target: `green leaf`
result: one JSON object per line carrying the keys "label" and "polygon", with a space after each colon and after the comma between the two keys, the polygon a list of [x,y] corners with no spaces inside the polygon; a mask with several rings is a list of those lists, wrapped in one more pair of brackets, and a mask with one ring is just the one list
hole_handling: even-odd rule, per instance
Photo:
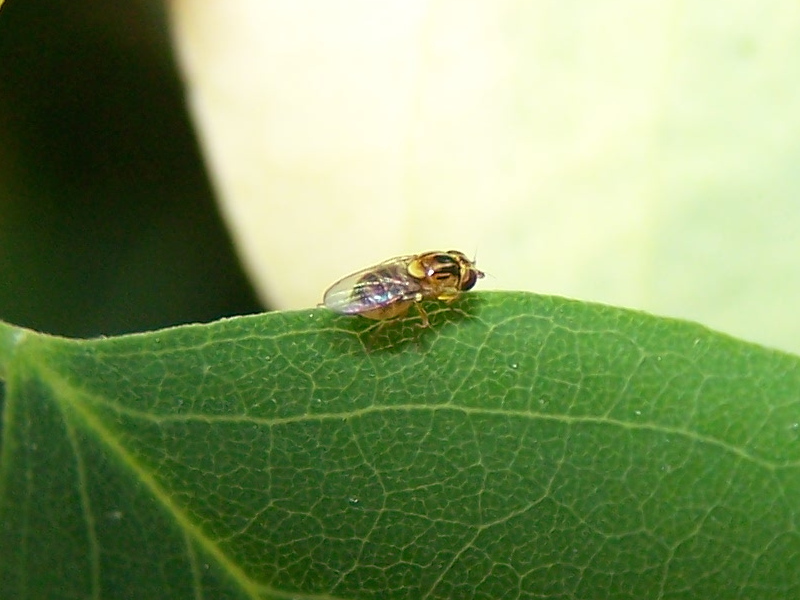
{"label": "green leaf", "polygon": [[609,307],[520,293],[476,293],[432,312],[432,327],[423,331],[413,320],[376,329],[367,320],[335,316],[321,309],[245,317],[124,337],[83,341],[50,337],[5,325],[0,327],[0,371],[6,382],[0,480],[0,597],[5,598],[785,598],[800,597],[800,363],[796,357],[745,343],[692,324]]}

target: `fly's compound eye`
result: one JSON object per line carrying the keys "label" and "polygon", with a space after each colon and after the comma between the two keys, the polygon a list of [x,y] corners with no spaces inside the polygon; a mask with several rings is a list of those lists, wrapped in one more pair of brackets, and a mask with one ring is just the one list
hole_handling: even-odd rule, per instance
{"label": "fly's compound eye", "polygon": [[478,273],[475,269],[469,268],[467,270],[466,277],[462,281],[460,290],[465,291],[472,289],[476,283],[478,278]]}

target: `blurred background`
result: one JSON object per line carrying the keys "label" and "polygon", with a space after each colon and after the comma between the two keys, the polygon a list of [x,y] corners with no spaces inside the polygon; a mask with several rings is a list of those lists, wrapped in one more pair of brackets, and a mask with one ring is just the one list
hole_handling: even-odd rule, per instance
{"label": "blurred background", "polygon": [[92,3],[81,1],[8,0],[0,12],[0,318],[43,331],[75,336],[108,335],[273,308],[314,307],[328,284],[347,273],[395,255],[452,247],[474,255],[488,275],[479,289],[518,289],[608,303],[696,321],[751,341],[800,353],[800,260],[800,5],[793,0],[710,0],[703,2],[612,0],[576,4],[552,0],[344,0],[253,0]]}
{"label": "blurred background", "polygon": [[165,10],[162,2],[93,2],[86,0],[8,0],[0,10],[0,319],[50,333],[82,337],[132,332],[262,310],[234,254],[229,237],[219,217],[184,102],[184,94],[173,58]]}

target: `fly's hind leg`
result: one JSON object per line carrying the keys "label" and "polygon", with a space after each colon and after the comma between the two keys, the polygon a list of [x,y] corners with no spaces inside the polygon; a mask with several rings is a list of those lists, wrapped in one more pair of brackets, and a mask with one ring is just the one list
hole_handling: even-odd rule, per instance
{"label": "fly's hind leg", "polygon": [[363,315],[376,320],[375,325],[369,327],[365,332],[369,332],[368,341],[366,345],[367,349],[371,350],[386,344],[380,344],[380,337],[382,332],[387,331],[387,326],[392,326],[403,321],[407,316],[411,301],[391,307],[382,309]]}

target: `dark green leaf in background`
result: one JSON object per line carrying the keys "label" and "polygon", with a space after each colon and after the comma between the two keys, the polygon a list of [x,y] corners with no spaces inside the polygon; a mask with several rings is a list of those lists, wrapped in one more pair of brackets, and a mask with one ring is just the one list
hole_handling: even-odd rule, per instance
{"label": "dark green leaf in background", "polygon": [[367,321],[335,316],[321,309],[247,317],[117,338],[75,342],[5,326],[0,327],[0,371],[6,383],[0,491],[0,598],[737,598],[800,598],[800,479],[800,365],[798,358],[738,341],[695,325],[618,309],[520,293],[469,294],[453,311],[436,311],[429,331],[408,323],[367,331]]}
{"label": "dark green leaf in background", "polygon": [[240,268],[216,208],[185,107],[183,90],[172,60],[170,42],[161,3],[144,2],[100,3],[83,0],[24,0],[6,3],[0,12],[0,319],[42,330],[78,337],[156,329],[164,326],[262,310]]}

